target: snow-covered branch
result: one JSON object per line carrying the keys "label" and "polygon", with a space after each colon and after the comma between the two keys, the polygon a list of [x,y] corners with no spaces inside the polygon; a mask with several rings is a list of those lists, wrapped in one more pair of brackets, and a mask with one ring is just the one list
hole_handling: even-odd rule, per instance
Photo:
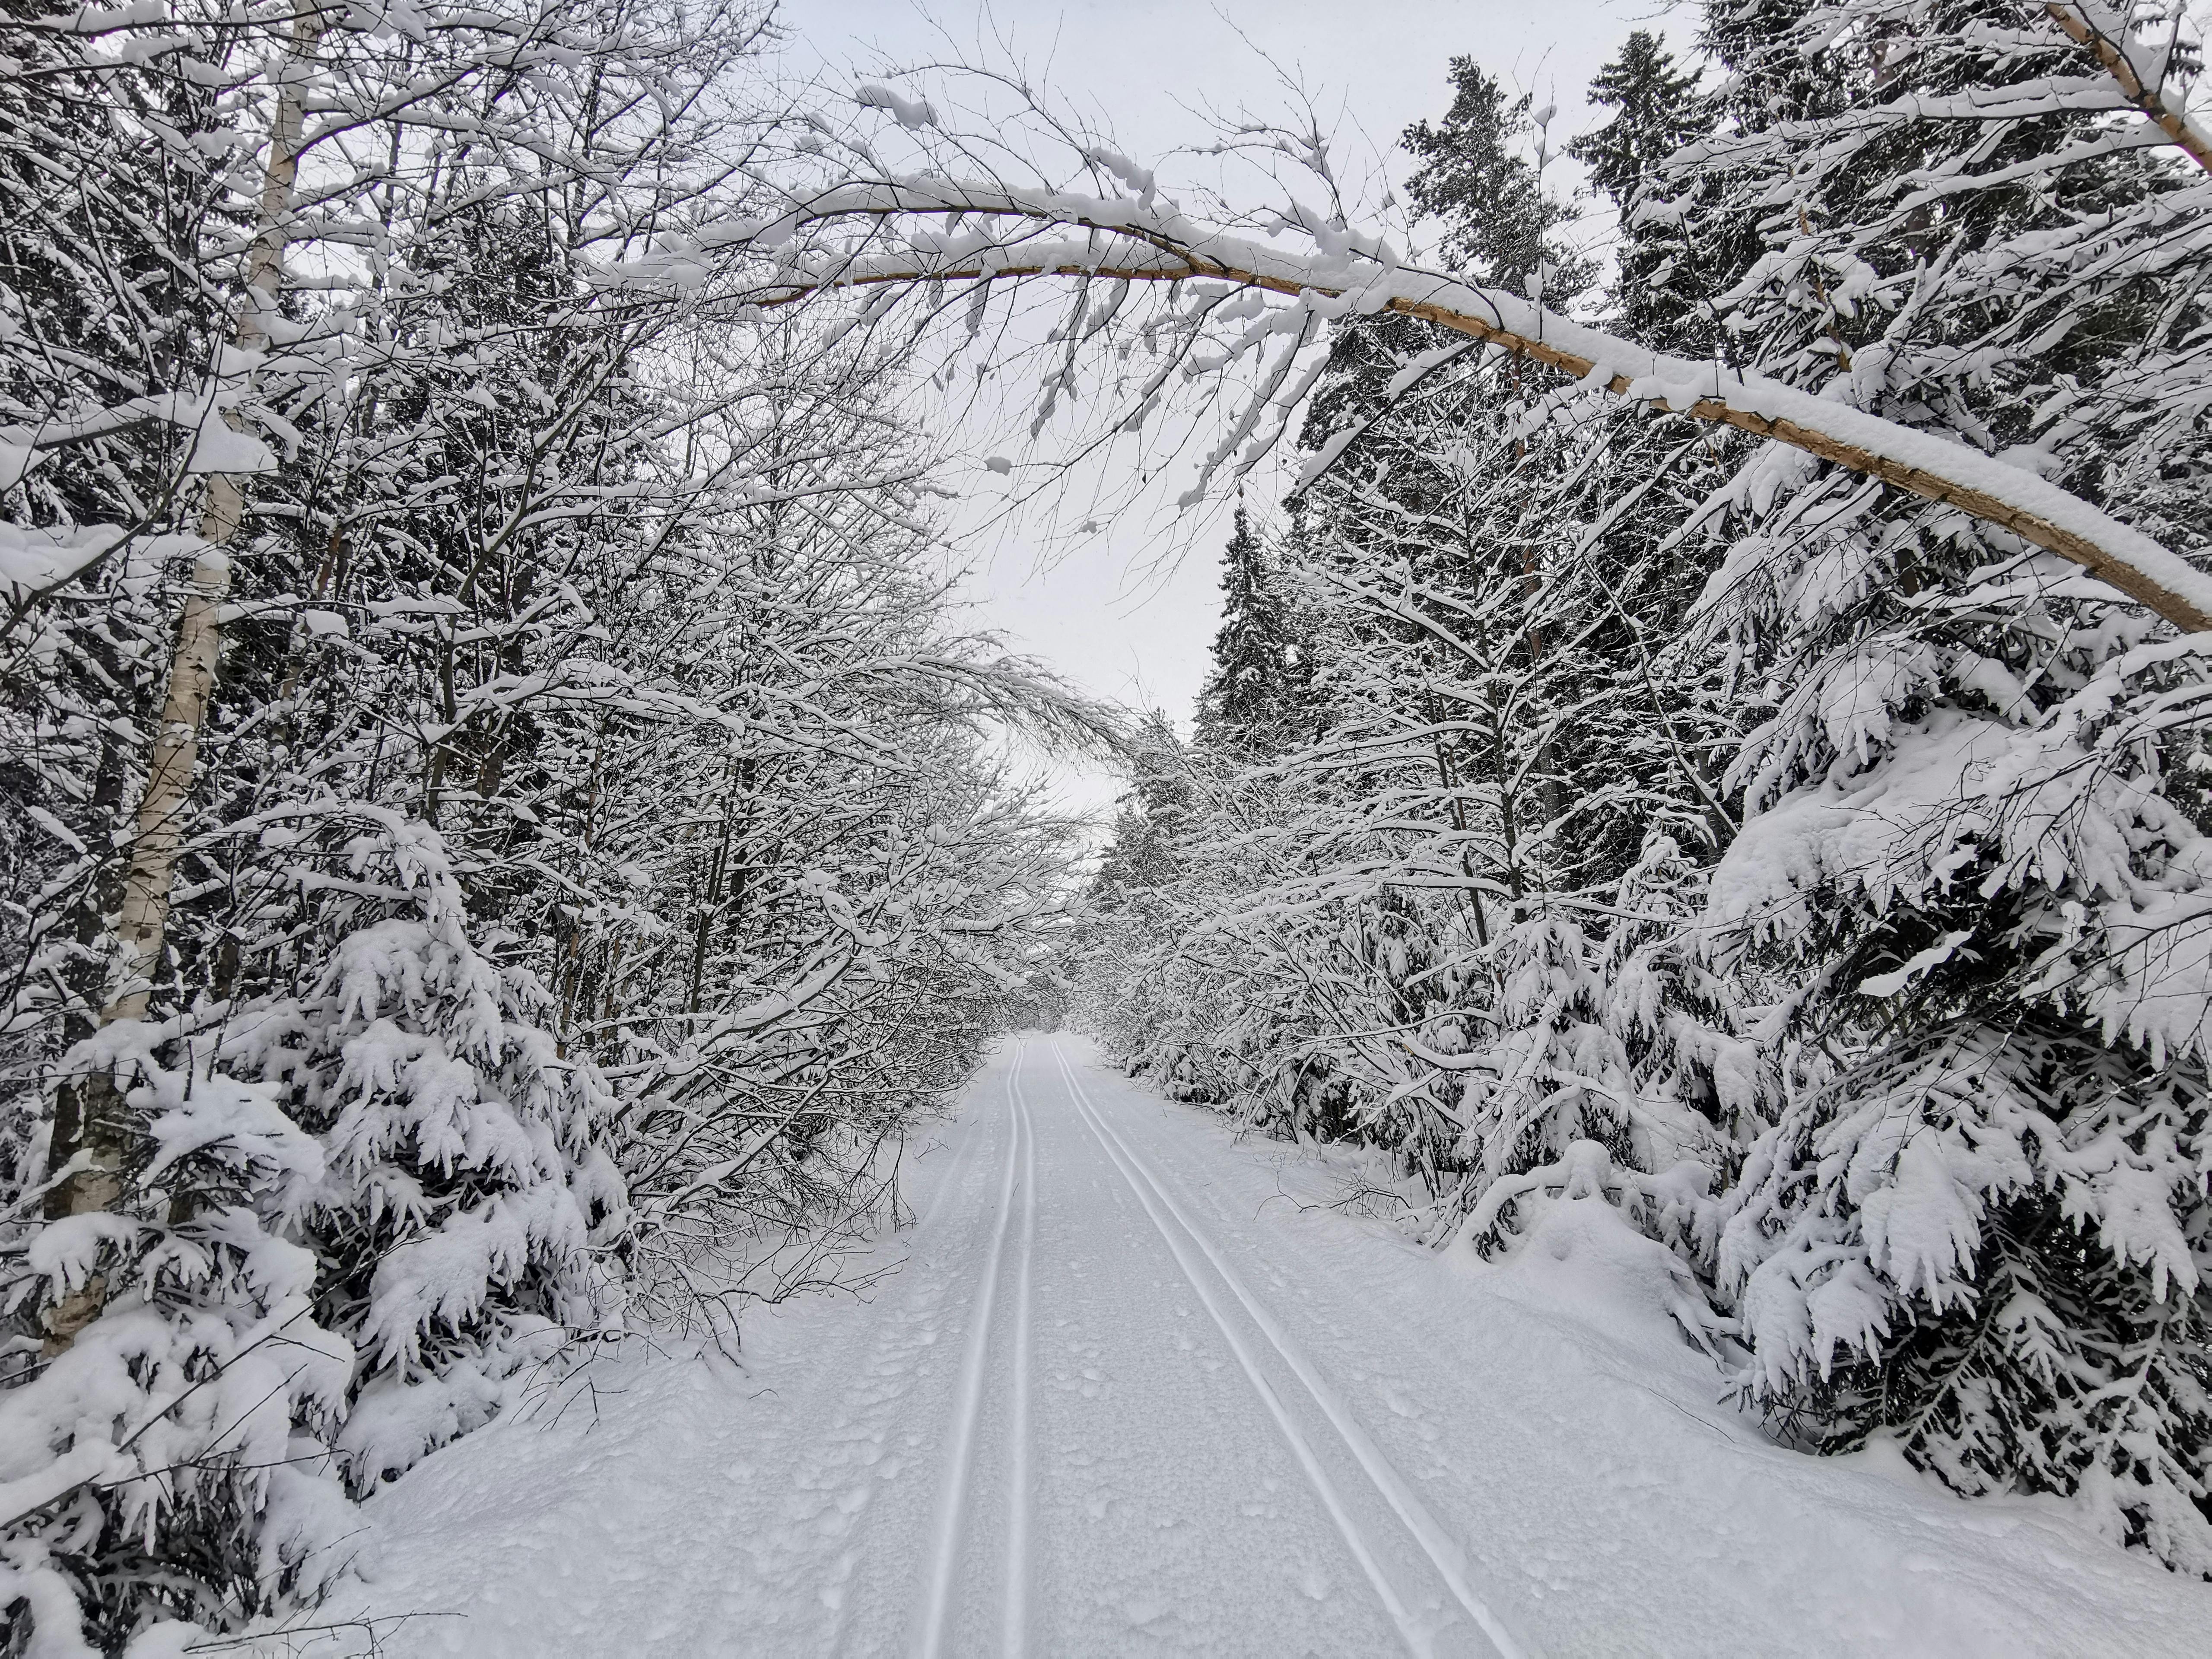
{"label": "snow-covered branch", "polygon": [[[1310,219],[1279,224],[1310,236],[1311,252],[1290,252],[1192,221],[1170,206],[958,179],[926,177],[846,184],[799,199],[776,218],[712,226],[694,240],[669,240],[625,270],[633,277],[696,277],[719,249],[775,249],[778,269],[750,289],[754,304],[775,306],[834,288],[1052,276],[1169,283],[1210,279],[1295,300],[1270,319],[1276,332],[1300,331],[1310,319],[1397,313],[1441,325],[1571,376],[1583,386],[1768,439],[1999,526],[2096,575],[2189,634],[2212,630],[2212,580],[2157,543],[2088,502],[2002,459],[1753,373],[1657,352],[1571,319],[1523,297],[1407,265],[1382,240]],[[872,222],[884,231],[867,249],[789,246],[795,236]],[[954,227],[942,232],[911,222],[942,216]],[[893,226],[905,234],[888,248]]]}
{"label": "snow-covered branch", "polygon": [[2069,37],[2090,52],[2110,76],[2129,104],[2146,116],[2200,167],[2212,171],[2212,139],[2171,92],[2171,52],[2149,51],[2133,40],[2126,21],[2105,0],[2048,0],[2046,12]]}

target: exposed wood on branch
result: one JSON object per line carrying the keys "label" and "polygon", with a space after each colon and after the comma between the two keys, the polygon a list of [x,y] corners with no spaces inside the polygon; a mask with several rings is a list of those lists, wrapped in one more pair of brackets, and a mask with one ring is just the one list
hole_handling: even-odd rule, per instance
{"label": "exposed wood on branch", "polygon": [[2046,11],[2069,37],[2088,51],[2112,78],[2128,100],[2202,167],[2212,172],[2212,137],[2191,121],[2185,109],[2166,97],[2162,88],[2148,86],[2113,30],[2092,20],[2086,6],[2059,0],[2047,0]]}
{"label": "exposed wood on branch", "polygon": [[[2035,475],[1968,447],[1750,373],[1658,354],[1587,327],[1514,295],[1408,269],[1364,248],[1328,250],[1305,258],[1126,201],[1109,202],[938,179],[843,187],[799,205],[775,231],[846,220],[974,215],[1006,216],[1085,234],[1068,244],[998,236],[933,255],[923,249],[844,258],[811,271],[786,269],[754,297],[772,306],[838,287],[1047,276],[1154,282],[1211,278],[1326,305],[1334,314],[1394,310],[1480,339],[1596,387],[1778,442],[2009,530],[2025,541],[2081,567],[2188,634],[2212,631],[2212,580],[2148,537]],[[769,228],[744,224],[710,239],[720,246],[750,240]]]}

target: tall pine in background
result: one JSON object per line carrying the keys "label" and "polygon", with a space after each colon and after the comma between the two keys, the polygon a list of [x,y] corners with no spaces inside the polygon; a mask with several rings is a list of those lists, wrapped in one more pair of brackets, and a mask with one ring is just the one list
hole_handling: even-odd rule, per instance
{"label": "tall pine in background", "polygon": [[1235,512],[1233,533],[1223,554],[1222,622],[1212,642],[1211,665],[1199,696],[1194,736],[1197,744],[1261,755],[1281,745],[1297,721],[1300,690],[1307,676],[1307,653],[1297,637],[1295,612],[1277,565],[1252,528],[1242,505]]}
{"label": "tall pine in background", "polygon": [[1602,68],[1589,88],[1589,103],[1613,112],[1605,123],[1569,142],[1564,153],[1584,165],[1591,187],[1608,199],[1618,218],[1607,311],[1622,333],[1656,349],[1700,356],[1714,343],[1702,304],[1725,255],[1692,242],[1673,215],[1662,212],[1654,190],[1665,163],[1711,124],[1710,100],[1700,94],[1699,76],[1667,51],[1662,36],[1640,29],[1632,33],[1620,56]]}

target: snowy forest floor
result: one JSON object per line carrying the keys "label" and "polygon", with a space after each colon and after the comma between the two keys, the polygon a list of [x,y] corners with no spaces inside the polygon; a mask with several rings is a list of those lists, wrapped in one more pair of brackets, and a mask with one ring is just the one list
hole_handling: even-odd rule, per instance
{"label": "snowy forest floor", "polygon": [[[916,1162],[910,1188],[921,1218],[848,1269],[880,1274],[863,1296],[811,1295],[750,1316],[740,1362],[641,1350],[598,1362],[563,1389],[563,1408],[516,1416],[434,1456],[371,1504],[381,1559],[370,1582],[318,1617],[430,1615],[381,1628],[382,1651],[409,1656],[941,1654],[1775,1654],[2202,1655],[2212,1590],[2100,1542],[2052,1501],[1960,1501],[1880,1454],[1820,1461],[1778,1448],[1717,1397],[1715,1370],[1675,1334],[1651,1263],[1598,1217],[1557,1218],[1509,1267],[1453,1263],[1337,1206],[1347,1170],[1323,1155],[1237,1137],[1218,1118],[1160,1100],[1097,1065],[1079,1039],[1031,1036],[1003,1048]],[[313,1654],[360,1647],[356,1636],[307,1644]]]}

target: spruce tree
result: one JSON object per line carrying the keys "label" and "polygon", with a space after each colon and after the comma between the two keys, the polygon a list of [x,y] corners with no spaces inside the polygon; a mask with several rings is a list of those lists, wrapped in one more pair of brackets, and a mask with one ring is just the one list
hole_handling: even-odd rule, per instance
{"label": "spruce tree", "polygon": [[1103,908],[1115,908],[1170,885],[1182,866],[1182,844],[1190,832],[1197,798],[1188,773],[1186,748],[1164,711],[1153,710],[1146,716],[1130,746],[1131,786],[1118,807],[1114,832],[1090,887],[1093,902]]}
{"label": "spruce tree", "polygon": [[1485,284],[1527,291],[1533,279],[1540,279],[1543,295],[1556,304],[1586,288],[1592,274],[1587,262],[1565,252],[1557,234],[1577,217],[1572,205],[1547,192],[1539,169],[1523,152],[1532,136],[1543,142],[1527,93],[1513,98],[1469,56],[1454,56],[1449,64],[1454,99],[1441,123],[1414,122],[1401,135],[1401,147],[1420,163],[1407,180],[1414,205],[1447,227],[1442,249],[1451,267]]}
{"label": "spruce tree", "polygon": [[[2212,847],[2166,785],[2196,750],[2207,677],[2203,659],[2112,591],[2057,569],[2005,534],[1818,466],[1752,454],[1729,491],[1731,543],[1701,611],[1730,641],[1755,721],[1729,774],[1744,827],[1715,871],[1707,918],[1720,967],[1785,1012],[1766,1039],[1795,1086],[1729,1194],[1717,1269],[1753,1352],[1742,1389],[1794,1437],[1832,1450],[1881,1436],[1961,1492],[2046,1491],[2076,1496],[2108,1534],[2194,1572],[2212,1572],[2212,1220],[2202,1181],[2212,1136],[2202,970]],[[2051,91],[2092,68],[2039,5],[1974,0],[1899,10],[1873,0],[1808,17],[1794,4],[1715,9],[1709,39],[1732,71],[1724,124],[1671,164],[1686,233],[1702,246],[1755,238],[1757,255],[1716,302],[1729,335],[1769,374],[2057,479],[2177,546],[2203,545],[2203,465],[2207,355],[2201,173],[2153,151],[2102,143],[2102,118]]]}
{"label": "spruce tree", "polygon": [[1294,635],[1291,607],[1264,545],[1253,532],[1244,507],[1236,509],[1233,534],[1224,551],[1222,578],[1223,619],[1212,646],[1212,665],[1198,698],[1194,737],[1199,746],[1262,754],[1279,744],[1291,718],[1305,659]]}
{"label": "spruce tree", "polygon": [[[1565,304],[1586,289],[1596,273],[1588,260],[1567,246],[1560,234],[1577,218],[1574,208],[1549,191],[1538,164],[1549,136],[1535,128],[1528,95],[1512,97],[1469,57],[1454,57],[1449,69],[1454,99],[1441,123],[1415,122],[1401,135],[1401,148],[1418,161],[1408,179],[1408,194],[1422,214],[1437,223],[1444,268],[1473,281],[1524,291],[1537,280],[1548,303]],[[1391,313],[1346,322],[1333,339],[1329,368],[1310,401],[1300,441],[1310,451],[1329,452],[1331,435],[1356,434],[1371,422],[1406,389],[1403,374],[1419,359],[1459,361],[1470,343],[1436,325]],[[1395,479],[1394,489],[1419,490],[1417,474]],[[1510,366],[1499,374],[1517,388],[1520,371]],[[1476,388],[1477,395],[1495,396],[1491,386]]]}
{"label": "spruce tree", "polygon": [[1709,346],[1710,330],[1697,326],[1701,288],[1698,252],[1666,215],[1643,212],[1665,161],[1711,124],[1709,103],[1698,96],[1698,75],[1679,67],[1659,34],[1638,29],[1591,82],[1589,102],[1615,111],[1609,122],[1569,142],[1565,152],[1587,166],[1592,187],[1610,199],[1619,217],[1614,277],[1607,305],[1620,332],[1643,344],[1667,351],[1694,353]]}

